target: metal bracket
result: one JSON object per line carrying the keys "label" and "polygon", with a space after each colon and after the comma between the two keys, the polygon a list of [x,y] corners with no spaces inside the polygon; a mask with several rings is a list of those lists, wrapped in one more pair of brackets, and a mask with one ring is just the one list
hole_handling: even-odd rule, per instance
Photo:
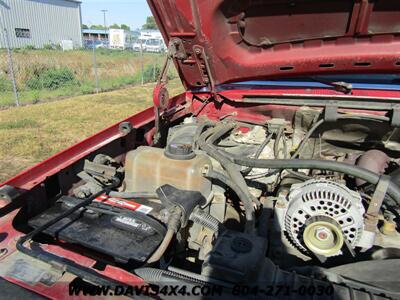
{"label": "metal bracket", "polygon": [[0,199],[3,199],[10,203],[14,201],[20,197],[23,193],[23,191],[21,190],[8,185],[3,185],[5,186],[0,187]]}
{"label": "metal bracket", "polygon": [[172,58],[180,60],[185,60],[187,57],[188,56],[185,50],[182,40],[178,38],[172,38],[169,43],[168,50],[168,56],[170,56]]}
{"label": "metal bracket", "polygon": [[161,115],[163,110],[165,110],[168,106],[169,94],[167,89],[168,79],[168,72],[172,59],[184,60],[187,56],[181,39],[177,38],[170,39],[167,57],[162,69],[156,85],[154,88],[153,93],[154,112],[155,118],[155,130],[153,138],[153,143],[157,144],[161,136],[160,131]]}
{"label": "metal bracket", "polygon": [[336,122],[338,117],[338,105],[336,101],[329,101],[325,107],[324,114],[324,118],[325,122]]}
{"label": "metal bracket", "polygon": [[391,116],[391,126],[396,127],[400,127],[400,105],[394,105],[393,108]]}
{"label": "metal bracket", "polygon": [[382,175],[377,185],[374,193],[371,200],[364,218],[364,230],[359,241],[356,246],[361,247],[361,252],[364,252],[372,247],[374,244],[376,234],[377,226],[379,219],[379,212],[389,186],[390,180],[390,176],[386,175]]}
{"label": "metal bracket", "polygon": [[366,226],[366,230],[375,231],[378,219],[379,212],[388,189],[391,177],[387,175],[382,175],[379,180],[378,184],[377,184],[366,214],[365,224]]}
{"label": "metal bracket", "polygon": [[213,98],[216,99],[216,95],[215,82],[212,76],[210,67],[207,56],[205,52],[204,48],[196,44],[193,48],[195,54],[197,65],[201,74],[204,83],[208,85],[209,85],[211,94],[215,97]]}

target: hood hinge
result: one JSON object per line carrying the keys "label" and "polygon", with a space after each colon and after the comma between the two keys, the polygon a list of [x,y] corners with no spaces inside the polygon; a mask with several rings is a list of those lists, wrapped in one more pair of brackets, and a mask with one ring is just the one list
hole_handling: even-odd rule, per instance
{"label": "hood hinge", "polygon": [[162,117],[162,113],[168,106],[169,94],[167,89],[168,79],[168,71],[170,66],[173,59],[181,60],[185,60],[187,57],[187,55],[181,39],[177,38],[172,38],[169,43],[167,55],[166,60],[161,71],[156,85],[153,91],[153,97],[155,120],[155,131],[153,139],[153,143],[157,144],[160,138],[160,122]]}
{"label": "hood hinge", "polygon": [[219,98],[217,94],[215,86],[215,82],[213,78],[209,62],[204,48],[198,45],[196,45],[193,47],[197,65],[201,74],[203,82],[209,86],[209,89],[212,97],[219,102],[218,100]]}

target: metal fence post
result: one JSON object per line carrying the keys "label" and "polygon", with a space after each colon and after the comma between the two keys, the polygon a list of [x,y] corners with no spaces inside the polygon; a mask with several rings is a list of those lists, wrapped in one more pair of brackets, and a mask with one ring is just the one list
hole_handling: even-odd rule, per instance
{"label": "metal fence post", "polygon": [[140,38],[140,44],[141,60],[141,85],[144,85],[144,61],[143,48],[142,41]]}
{"label": "metal fence post", "polygon": [[153,62],[153,73],[152,71],[153,75],[152,73],[153,77],[153,82],[155,82],[157,78],[156,77],[156,71],[157,59],[157,55],[156,53],[156,57]]}
{"label": "metal fence post", "polygon": [[99,93],[99,82],[97,66],[96,51],[95,40],[96,39],[92,38],[93,45],[93,65],[95,77],[96,91],[96,93]]}
{"label": "metal fence post", "polygon": [[[6,49],[7,47],[8,60],[9,70],[12,82],[14,95],[16,107],[20,105],[19,101],[19,97],[17,87],[16,79],[14,70],[14,66],[12,54],[12,50],[11,50],[9,38],[7,29],[1,23],[1,26],[3,29],[5,39]],[[0,13],[0,18],[2,17]]]}
{"label": "metal fence post", "polygon": [[8,54],[9,66],[10,73],[12,81],[13,89],[15,100],[16,106],[18,106],[20,105],[19,101],[19,97],[18,93],[16,80],[15,76],[13,59],[12,55],[12,51],[9,44],[9,40],[8,33],[6,28],[4,28],[5,33],[6,37],[7,50]]}

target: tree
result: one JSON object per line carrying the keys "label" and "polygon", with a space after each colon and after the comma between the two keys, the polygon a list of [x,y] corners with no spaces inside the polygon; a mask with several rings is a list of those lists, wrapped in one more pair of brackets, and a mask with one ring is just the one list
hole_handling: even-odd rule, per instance
{"label": "tree", "polygon": [[126,30],[128,30],[129,32],[130,28],[129,26],[125,24],[121,24],[120,28]]}
{"label": "tree", "polygon": [[158,29],[157,25],[153,16],[149,16],[148,18],[147,16],[146,22],[142,27],[142,29],[147,30],[151,30]]}
{"label": "tree", "polygon": [[82,24],[82,29],[89,29],[89,28],[86,24]]}
{"label": "tree", "polygon": [[112,29],[121,29],[121,27],[117,24],[116,23],[112,25],[109,27]]}
{"label": "tree", "polygon": [[92,25],[91,24],[90,29],[94,29],[103,30],[105,29],[103,25]]}

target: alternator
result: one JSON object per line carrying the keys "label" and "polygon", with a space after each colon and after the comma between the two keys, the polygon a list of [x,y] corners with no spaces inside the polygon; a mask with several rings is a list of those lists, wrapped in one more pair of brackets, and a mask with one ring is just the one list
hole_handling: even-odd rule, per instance
{"label": "alternator", "polygon": [[329,181],[323,180],[310,180],[303,183],[293,185],[289,191],[287,208],[282,220],[285,232],[293,244],[299,248],[302,252],[311,253],[327,257],[341,255],[344,244],[352,248],[356,247],[363,231],[363,215],[365,210],[361,202],[361,196],[356,192],[349,189],[344,185]]}

